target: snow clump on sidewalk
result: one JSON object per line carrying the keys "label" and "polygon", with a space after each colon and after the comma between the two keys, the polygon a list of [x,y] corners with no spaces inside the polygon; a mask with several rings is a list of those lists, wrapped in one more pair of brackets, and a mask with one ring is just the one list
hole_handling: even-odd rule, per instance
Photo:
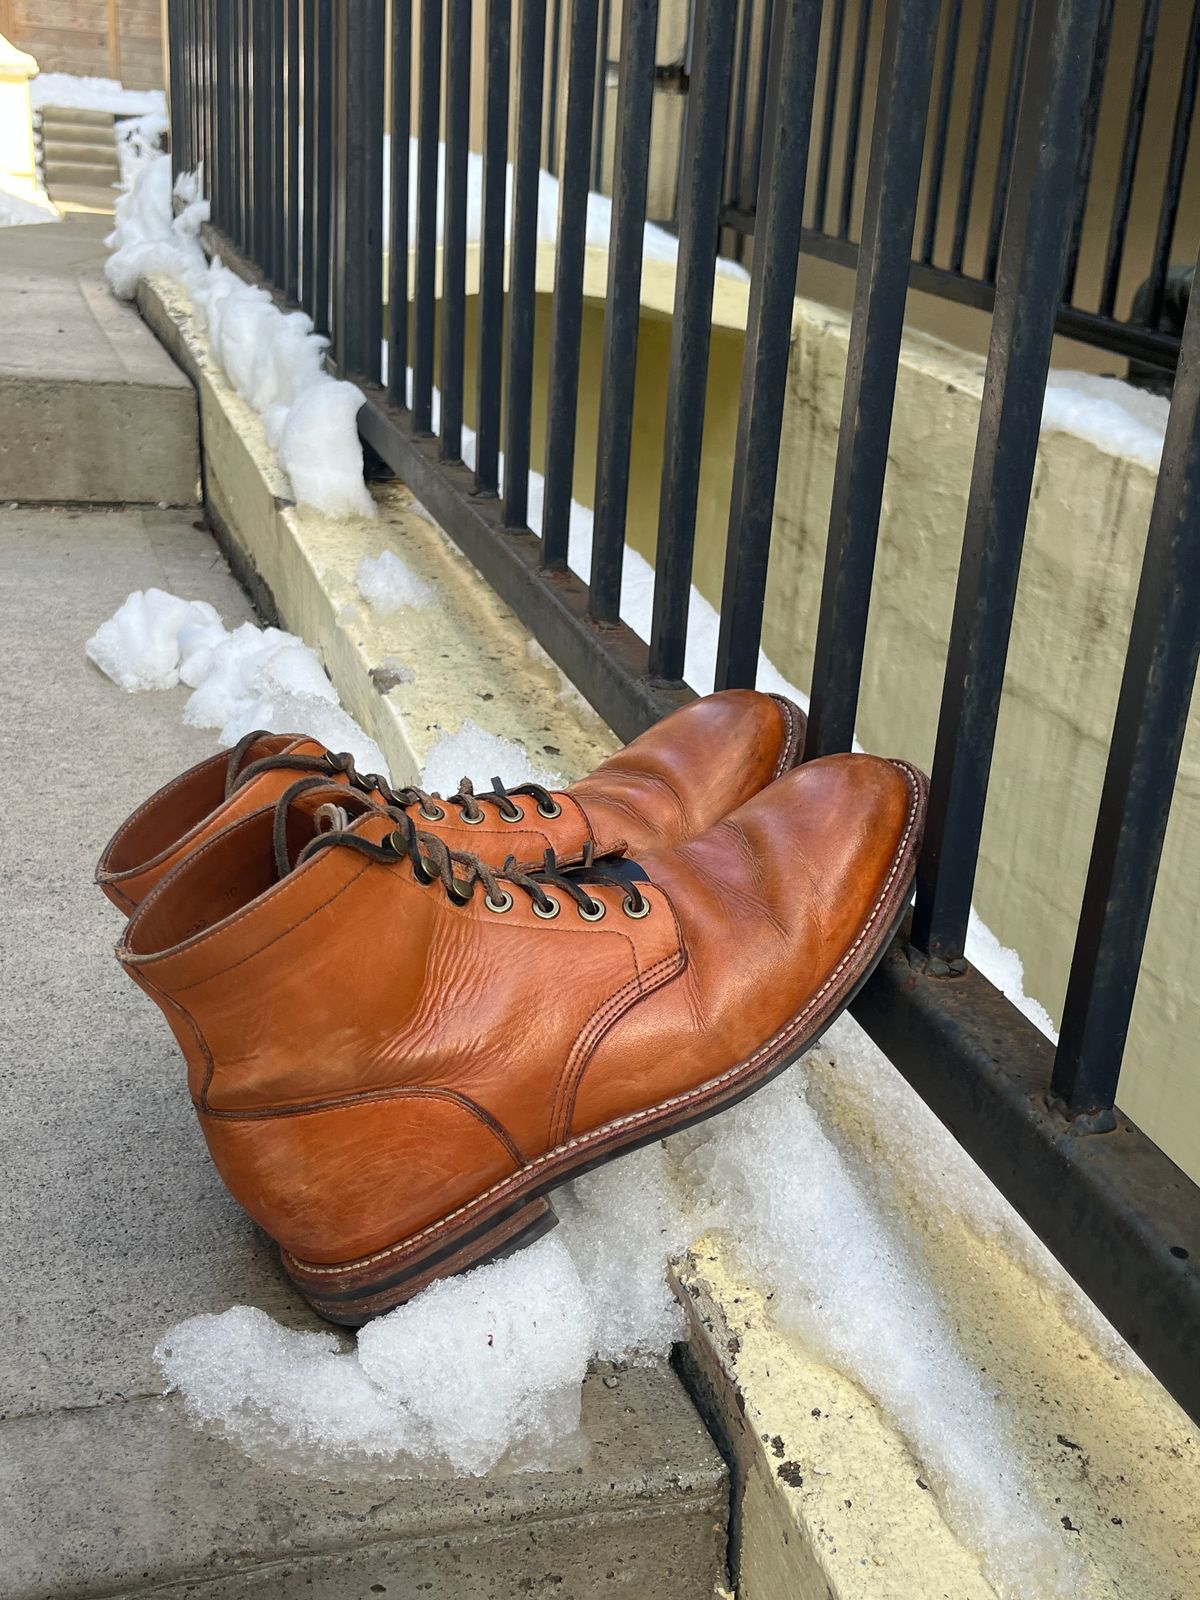
{"label": "snow clump on sidewalk", "polygon": [[194,690],[183,708],[184,723],[217,730],[219,743],[228,748],[253,729],[282,733],[303,732],[339,751],[350,751],[361,771],[387,772],[383,753],[342,706],[314,651],[298,637],[283,630],[246,623],[229,633],[216,610],[205,601],[190,602],[154,588],[133,593],[84,645],[87,656],[110,678],[128,692],[187,685]]}

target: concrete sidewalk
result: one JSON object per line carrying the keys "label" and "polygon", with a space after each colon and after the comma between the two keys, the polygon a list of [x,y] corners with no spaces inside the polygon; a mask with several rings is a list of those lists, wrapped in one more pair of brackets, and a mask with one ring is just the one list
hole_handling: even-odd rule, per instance
{"label": "concrete sidewalk", "polygon": [[83,642],[132,590],[153,585],[212,602],[231,626],[251,612],[195,512],[10,510],[0,513],[0,725],[6,730],[0,855],[6,892],[0,934],[0,1171],[0,1253],[7,1311],[0,1349],[0,1600],[142,1595],[221,1600],[250,1595],[371,1600],[375,1595],[635,1595],[640,1600],[708,1600],[724,1557],[727,1487],[722,1462],[669,1369],[621,1373],[614,1386],[592,1379],[584,1392],[590,1452],[583,1470],[451,1482],[391,1482],[383,1471],[325,1481],[247,1459],[237,1447],[198,1433],[162,1391],[151,1350],[173,1321],[244,1300],[295,1326],[317,1326],[288,1289],[269,1246],[227,1197],[210,1165],[188,1101],[178,1052],[158,1012],[120,972],[110,953],[121,922],[91,881],[95,858],[118,821],[157,785],[215,748],[213,736],[181,725],[184,691],[125,695],[85,661]]}
{"label": "concrete sidewalk", "polygon": [[103,276],[111,218],[77,215],[60,222],[0,229],[0,501],[168,504],[197,503],[199,468],[198,419],[194,390],[132,308],[113,299]]}

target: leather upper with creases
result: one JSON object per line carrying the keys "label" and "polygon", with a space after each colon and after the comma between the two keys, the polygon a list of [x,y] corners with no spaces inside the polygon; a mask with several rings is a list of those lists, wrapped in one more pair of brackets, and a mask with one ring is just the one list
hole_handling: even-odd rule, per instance
{"label": "leather upper with creases", "polygon": [[[820,1003],[884,904],[890,883],[915,850],[922,780],[911,768],[869,756],[834,756],[788,772],[696,839],[638,856],[650,913],[634,921],[617,886],[589,885],[588,894],[605,905],[604,920],[586,923],[566,898],[554,920],[542,920],[519,889],[508,912],[490,911],[479,885],[465,905],[452,902],[440,882],[422,883],[404,856],[385,866],[335,842],[275,882],[271,807],[250,814],[202,844],[141,904],[117,952],[128,972],[162,1006],[186,1057],[190,1090],[215,1161],[236,1199],[295,1257],[320,1264],[353,1260],[413,1234],[566,1141],[694,1090],[766,1048]],[[294,799],[288,821],[299,845],[331,787]],[[395,825],[385,812],[370,811],[350,830],[381,844]]]}

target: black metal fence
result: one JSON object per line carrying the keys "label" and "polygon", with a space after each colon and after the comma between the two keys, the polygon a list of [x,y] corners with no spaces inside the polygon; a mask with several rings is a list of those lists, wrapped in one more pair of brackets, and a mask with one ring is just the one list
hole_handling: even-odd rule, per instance
{"label": "black metal fence", "polygon": [[[541,536],[528,528],[538,183],[545,141],[547,0],[225,0],[171,0],[173,136],[177,165],[206,164],[218,247],[332,334],[331,367],[362,385],[361,434],[388,467],[400,474],[618,732],[628,738],[690,695],[683,676],[717,242],[725,193],[738,0],[699,0],[691,51],[652,627],[643,641],[619,618],[658,0],[623,0],[592,563],[587,583],[568,570],[567,543],[574,456],[600,0],[575,0],[563,24],[569,71],[560,124],[561,170]],[[931,813],[912,924],[855,1005],[859,1020],[1184,1405],[1200,1418],[1200,1191],[1113,1105],[1200,646],[1200,308],[1186,326],[1058,1050],[964,961],[964,948],[1051,347],[1074,242],[1107,0],[1032,0],[1024,84],[1012,96],[1004,230],[995,239],[995,307],[932,777]],[[856,291],[815,655],[807,758],[850,747],[858,700],[900,342],[942,17],[942,0],[885,0],[880,45],[882,93],[863,135],[865,167]],[[717,686],[753,684],[757,670],[798,259],[805,234],[824,14],[823,0],[775,0],[768,35],[751,288],[720,623]],[[472,27],[485,55],[475,467],[462,464]],[[384,281],[384,136],[385,79],[391,75],[390,262]],[[417,127],[415,237],[409,238],[409,127]],[[438,141],[445,141],[440,299],[438,294]],[[514,165],[512,222],[505,223],[506,162]],[[435,370],[442,405],[433,433]]]}
{"label": "black metal fence", "polygon": [[[1095,52],[1082,119],[1077,186],[1069,197],[1070,227],[1057,331],[1157,368],[1173,369],[1178,358],[1182,317],[1167,294],[1171,263],[1192,267],[1200,241],[1200,215],[1180,216],[1184,188],[1200,185],[1200,150],[1190,151],[1190,138],[1200,70],[1200,3],[1161,8],[1159,0],[1121,6],[1107,0],[1099,7]],[[915,288],[988,310],[994,304],[1003,226],[1012,180],[1021,87],[1029,53],[1035,0],[949,0],[942,6],[910,280]],[[867,132],[883,78],[877,53],[883,6],[876,0],[831,0],[826,11],[817,85],[817,125],[811,142],[802,250],[844,266],[856,267],[862,238]],[[739,0],[730,145],[722,223],[746,239],[754,233],[767,92],[761,41],[769,30],[775,0]],[[1171,109],[1148,140],[1147,112],[1158,104]],[[1101,127],[1120,128],[1120,139],[1104,142],[1102,163],[1096,160]],[[1154,220],[1134,237],[1130,218]]]}

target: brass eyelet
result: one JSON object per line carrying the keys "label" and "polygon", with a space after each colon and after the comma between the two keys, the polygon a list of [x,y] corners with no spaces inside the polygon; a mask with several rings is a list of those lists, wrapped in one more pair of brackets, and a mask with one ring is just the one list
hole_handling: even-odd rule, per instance
{"label": "brass eyelet", "polygon": [[501,819],[506,823],[515,824],[524,820],[525,814],[523,808],[514,803],[512,815],[502,810],[500,813]]}
{"label": "brass eyelet", "polygon": [[593,909],[590,911],[581,904],[576,906],[581,919],[587,922],[599,922],[605,916],[607,908],[604,901],[597,899],[593,899]]}
{"label": "brass eyelet", "polygon": [[501,890],[501,899],[495,903],[490,895],[486,895],[484,901],[485,907],[490,911],[497,914],[503,914],[512,908],[514,902],[511,893],[506,890]]}
{"label": "brass eyelet", "polygon": [[433,822],[437,822],[445,819],[446,813],[442,807],[436,804],[428,809],[422,804],[419,808],[419,814],[423,820]]}
{"label": "brass eyelet", "polygon": [[387,836],[384,842],[397,856],[402,857],[407,854],[407,841],[399,830],[395,830]]}
{"label": "brass eyelet", "polygon": [[562,814],[562,806],[556,802],[552,802],[550,808],[539,803],[538,808],[538,814],[543,818],[550,820],[557,818]]}
{"label": "brass eyelet", "polygon": [[458,880],[452,879],[451,884],[447,891],[448,898],[456,905],[465,906],[471,902],[473,891],[473,885],[469,884],[464,886]]}
{"label": "brass eyelet", "polygon": [[546,896],[549,903],[549,909],[542,909],[535,899],[532,905],[534,915],[543,920],[551,920],[559,915],[561,907],[559,902],[554,896]]}
{"label": "brass eyelet", "polygon": [[622,901],[622,910],[627,917],[633,920],[639,920],[648,915],[651,908],[651,903],[648,897],[642,896],[640,908],[635,908],[632,897],[627,895]]}
{"label": "brass eyelet", "polygon": [[486,819],[482,811],[477,815],[472,815],[460,809],[459,815],[459,819],[463,824],[472,826],[480,824]]}

